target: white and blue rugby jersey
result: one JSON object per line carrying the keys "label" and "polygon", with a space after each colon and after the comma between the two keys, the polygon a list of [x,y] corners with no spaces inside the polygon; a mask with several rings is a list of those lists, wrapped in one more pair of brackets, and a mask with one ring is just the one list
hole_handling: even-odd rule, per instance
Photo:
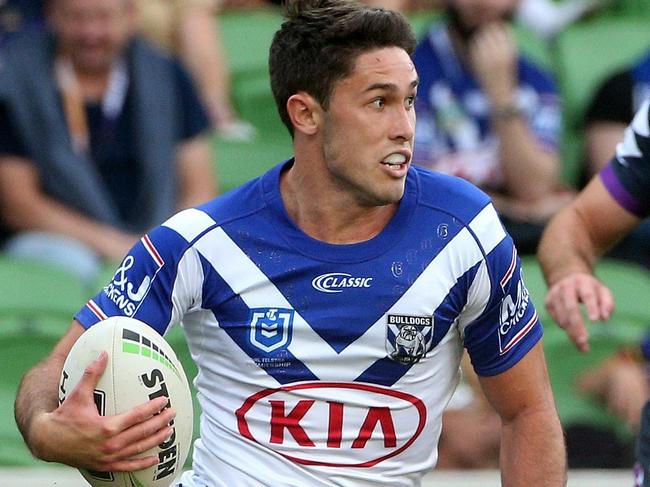
{"label": "white and blue rugby jersey", "polygon": [[650,216],[650,99],[647,99],[636,113],[634,119],[626,129],[623,141],[617,145],[615,157],[600,172],[601,180],[613,198],[624,208],[640,218]]}
{"label": "white and blue rugby jersey", "polygon": [[196,440],[192,471],[183,475],[182,486],[301,486],[415,486],[436,463],[442,412],[457,385],[462,348],[466,346],[478,374],[494,376],[517,363],[541,337],[543,331],[522,279],[518,256],[486,195],[465,181],[411,167],[405,193],[395,216],[381,233],[367,242],[345,245],[327,244],[310,238],[293,224],[285,211],[278,187],[282,164],[252,182],[201,207],[181,212],[147,235],[127,255],[111,282],[78,313],[77,318],[86,328],[108,316],[122,314],[138,318],[162,333],[181,320],[198,371],[195,381],[202,410],[200,439]]}

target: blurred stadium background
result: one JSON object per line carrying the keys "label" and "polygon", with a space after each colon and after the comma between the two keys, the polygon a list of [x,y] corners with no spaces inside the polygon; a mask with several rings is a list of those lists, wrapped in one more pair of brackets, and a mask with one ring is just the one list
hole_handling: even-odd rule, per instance
{"label": "blurred stadium background", "polygon": [[[7,259],[0,256],[0,411],[4,411],[6,419],[0,422],[0,487],[53,486],[62,487],[84,485],[81,478],[73,469],[55,468],[33,459],[25,447],[13,421],[13,402],[20,378],[27,369],[46,354],[69,324],[71,317],[90,295],[73,277],[58,269]],[[516,29],[521,48],[555,71],[564,103],[563,174],[567,183],[576,183],[582,146],[580,123],[586,104],[600,82],[609,74],[632,60],[650,47],[650,0],[610,0],[607,7],[596,15],[571,26],[549,45],[522,29]],[[230,64],[234,101],[241,116],[255,125],[260,135],[252,142],[234,142],[215,139],[216,167],[222,189],[227,190],[237,186],[291,155],[291,141],[277,115],[269,87],[266,63],[267,47],[282,18],[277,10],[225,11],[219,19]],[[592,325],[592,352],[585,356],[575,352],[563,333],[551,321],[542,309],[545,286],[534,257],[524,257],[525,279],[543,320],[546,332],[545,344],[550,373],[561,417],[565,424],[576,422],[613,427],[623,438],[630,435],[602,406],[575,393],[573,383],[577,374],[623,345],[637,342],[650,323],[650,278],[646,272],[628,264],[605,260],[597,272],[614,291],[618,308],[609,325]],[[499,485],[498,472],[438,472],[428,477],[424,487],[473,486],[491,487]],[[631,471],[573,471],[570,476],[569,487],[630,486],[632,481]],[[191,377],[196,373],[179,330],[168,336]],[[436,11],[410,14],[414,28],[421,35],[436,16]],[[97,290],[112,277],[112,269],[108,269]]]}

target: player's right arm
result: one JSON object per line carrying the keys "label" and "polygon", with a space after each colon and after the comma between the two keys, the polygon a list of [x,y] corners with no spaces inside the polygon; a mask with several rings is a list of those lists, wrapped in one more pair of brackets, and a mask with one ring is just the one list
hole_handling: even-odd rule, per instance
{"label": "player's right arm", "polygon": [[149,401],[126,413],[105,417],[98,414],[93,398],[93,391],[107,364],[107,354],[103,353],[87,367],[80,382],[60,406],[58,399],[58,384],[65,360],[71,348],[85,330],[76,319],[47,358],[35,366],[24,376],[19,388],[15,404],[15,418],[20,431],[33,454],[42,460],[63,463],[79,468],[86,468],[98,471],[132,471],[144,469],[156,464],[159,459],[155,456],[132,458],[136,455],[160,443],[172,433],[169,424],[175,413],[172,408],[165,409],[167,399],[162,397]]}
{"label": "player's right arm", "polygon": [[640,219],[621,207],[612,197],[602,182],[601,177],[596,176],[574,201],[553,218],[545,230],[538,251],[539,260],[549,288],[545,302],[546,307],[553,318],[568,334],[578,348],[584,352],[588,351],[588,335],[580,309],[580,304],[584,304],[588,318],[592,320],[607,320],[615,308],[611,291],[593,275],[593,268],[598,258],[619,239],[633,229]]}

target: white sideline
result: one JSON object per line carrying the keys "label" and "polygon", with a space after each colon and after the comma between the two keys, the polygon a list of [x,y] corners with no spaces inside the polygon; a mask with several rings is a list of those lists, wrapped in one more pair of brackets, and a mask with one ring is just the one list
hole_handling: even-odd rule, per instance
{"label": "white sideline", "polygon": [[[87,485],[76,470],[65,467],[19,468],[6,467],[0,469],[0,487],[82,487]],[[430,474],[425,477],[422,487],[500,487],[499,475],[497,471],[443,471]],[[627,487],[633,485],[632,472],[627,470],[574,470],[569,472],[569,478],[568,487]]]}

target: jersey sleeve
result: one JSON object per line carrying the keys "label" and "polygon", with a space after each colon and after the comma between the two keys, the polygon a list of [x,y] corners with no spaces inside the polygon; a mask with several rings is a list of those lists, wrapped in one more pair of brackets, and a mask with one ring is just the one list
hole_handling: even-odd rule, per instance
{"label": "jersey sleeve", "polygon": [[121,262],[112,279],[101,291],[88,301],[75,317],[86,329],[100,321],[113,316],[126,316],[135,318],[148,324],[162,335],[173,325],[179,322],[185,314],[200,307],[202,300],[201,295],[203,275],[199,257],[185,238],[169,226],[163,225],[143,237],[130,251]]}
{"label": "jersey sleeve", "polygon": [[630,125],[626,128],[623,141],[617,145],[615,157],[600,171],[600,178],[611,195],[620,205],[631,213],[641,218],[648,216],[650,211],[650,100],[646,100],[639,109]]}
{"label": "jersey sleeve", "polygon": [[492,220],[476,230],[476,237],[483,249],[484,257],[469,289],[467,304],[459,323],[465,347],[468,351],[475,371],[482,376],[492,376],[505,371],[513,366],[527,354],[540,339],[543,333],[539,318],[523,280],[521,263],[512,239],[502,229],[503,238],[491,248],[485,246],[495,239],[491,234],[502,227],[497,215],[493,211]]}

